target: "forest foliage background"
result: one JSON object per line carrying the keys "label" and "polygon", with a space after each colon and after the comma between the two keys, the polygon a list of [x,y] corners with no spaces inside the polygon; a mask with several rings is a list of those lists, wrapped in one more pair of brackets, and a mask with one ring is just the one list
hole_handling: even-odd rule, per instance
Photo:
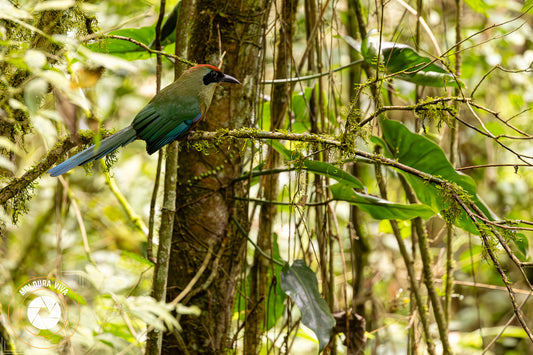
{"label": "forest foliage background", "polygon": [[[248,237],[241,272],[231,304],[232,328],[227,330],[228,348],[235,352],[313,354],[325,347],[327,353],[476,353],[515,354],[533,352],[529,240],[533,226],[531,191],[533,184],[530,118],[533,99],[531,1],[428,0],[375,2],[314,0],[268,2],[252,109],[248,128],[197,133],[181,146],[211,155],[225,139],[242,142],[240,177],[234,181],[245,191],[246,223],[235,222]],[[147,156],[143,142],[134,142],[111,158],[74,171],[59,179],[46,176],[46,167],[65,158],[68,149],[126,126],[155,93],[158,79],[165,86],[173,81],[174,65],[165,55],[158,63],[156,53],[174,54],[175,39],[172,35],[162,42],[160,53],[152,45],[161,4],[156,1],[0,1],[0,203],[1,257],[0,272],[3,351],[47,352],[33,348],[12,333],[7,313],[13,294],[21,284],[34,277],[53,276],[69,284],[79,305],[80,322],[71,338],[59,348],[80,353],[145,353],[147,327],[180,333],[179,317],[193,318],[206,311],[197,305],[159,302],[151,298],[155,255],[147,241],[152,236],[157,250],[164,188],[154,189],[159,164],[156,156]],[[311,315],[337,323],[302,324],[294,284],[287,286],[288,275],[300,268],[315,273],[320,294],[307,298]],[[218,65],[225,49],[223,36],[210,64]],[[252,285],[258,286],[259,296],[251,308]],[[215,99],[228,96],[230,89],[221,86]],[[196,179],[217,177],[217,168]],[[311,276],[302,282],[304,289],[316,283]],[[177,2],[166,1],[166,17]],[[255,328],[250,327],[251,316],[258,317]],[[221,66],[231,76],[236,68]],[[283,79],[310,76],[299,80]]]}

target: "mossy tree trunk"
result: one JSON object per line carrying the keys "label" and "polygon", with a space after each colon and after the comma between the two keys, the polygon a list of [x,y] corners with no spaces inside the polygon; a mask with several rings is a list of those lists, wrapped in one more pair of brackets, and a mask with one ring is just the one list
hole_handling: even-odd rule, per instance
{"label": "mossy tree trunk", "polygon": [[[162,352],[168,354],[184,353],[201,354],[225,353],[233,345],[230,339],[234,299],[245,255],[246,239],[238,225],[249,229],[247,204],[234,198],[246,195],[246,186],[232,181],[241,174],[244,141],[223,141],[213,148],[200,152],[183,144],[179,156],[176,214],[169,272],[167,300],[172,300],[184,290],[192,279],[203,269],[201,276],[182,301],[188,305],[196,305],[203,311],[201,316],[183,316],[179,321],[184,330],[175,334],[164,334]],[[223,71],[237,78],[242,82],[242,86],[226,85],[218,88],[206,118],[199,126],[198,130],[230,129],[248,126],[255,106],[258,75],[260,71],[263,34],[270,4],[269,0],[247,0],[224,2],[213,0],[197,0],[191,21],[188,56],[193,61],[218,65],[220,50],[225,51]]]}

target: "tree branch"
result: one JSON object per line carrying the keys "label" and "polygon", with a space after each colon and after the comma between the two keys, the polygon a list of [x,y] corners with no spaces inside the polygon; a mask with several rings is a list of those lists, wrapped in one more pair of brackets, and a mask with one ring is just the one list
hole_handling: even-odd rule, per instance
{"label": "tree branch", "polygon": [[[7,201],[21,193],[26,189],[37,179],[46,172],[71,149],[78,144],[74,141],[73,137],[69,136],[58,142],[54,148],[46,154],[46,155],[38,164],[31,168],[19,178],[14,178],[5,186],[0,191],[0,205],[4,205]],[[92,142],[92,138],[87,135],[81,135],[79,138],[83,144],[89,144]]]}

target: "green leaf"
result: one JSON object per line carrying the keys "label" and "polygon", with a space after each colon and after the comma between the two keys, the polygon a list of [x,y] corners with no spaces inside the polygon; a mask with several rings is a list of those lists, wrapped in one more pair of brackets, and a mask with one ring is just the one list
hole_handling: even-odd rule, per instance
{"label": "green leaf", "polygon": [[[284,307],[284,303],[286,296],[281,287],[281,275],[282,267],[274,262],[271,269],[270,267],[268,273],[269,280],[272,280],[273,285],[271,284],[270,288],[267,292],[268,296],[267,307],[267,330],[269,330],[275,326],[278,319],[283,315]],[[272,257],[275,260],[282,260],[279,250],[278,237],[276,233],[273,234]]]}
{"label": "green leaf", "polygon": [[[494,216],[477,195],[475,181],[467,175],[458,173],[453,167],[440,147],[429,139],[418,134],[413,133],[401,123],[386,119],[382,120],[383,137],[388,146],[386,150],[385,155],[415,169],[456,184],[464,190],[487,217],[494,220]],[[451,206],[450,202],[445,199],[440,189],[418,177],[401,171],[413,188],[420,201],[439,213]],[[453,224],[472,233],[479,234],[479,231],[462,208]]]}
{"label": "green leaf", "polygon": [[[276,263],[272,263],[272,267],[268,269],[268,276],[269,284],[267,292],[267,320],[266,325],[268,330],[272,329],[283,314],[285,307],[285,301],[287,297],[280,285],[282,267]],[[250,288],[252,277],[251,273],[247,273],[246,281],[243,286],[244,290],[240,292],[234,304],[234,312],[242,322],[246,319],[247,306],[247,298],[250,293]],[[282,260],[279,250],[278,237],[276,233],[273,234],[272,257],[275,260]]]}
{"label": "green leaf", "polygon": [[[99,42],[86,45],[91,51],[114,55],[129,60],[146,59],[150,57],[150,53],[144,49],[137,45],[128,41],[112,38],[107,38]],[[109,32],[109,35],[115,35],[130,38],[146,45],[149,45],[155,35],[155,27],[153,26],[146,27],[123,29]]]}
{"label": "green leaf", "polygon": [[154,266],[154,263],[148,259],[136,253],[133,253],[125,250],[121,250],[121,254],[125,257],[127,257],[136,261],[142,264],[149,266]]}
{"label": "green leaf", "polygon": [[87,303],[83,296],[78,293],[75,292],[71,289],[69,289],[66,296],[70,299],[77,303],[82,305],[86,305]]}
{"label": "green leaf", "polygon": [[310,129],[309,111],[308,106],[313,92],[313,88],[306,87],[303,92],[297,93],[292,96],[292,104],[291,108],[294,114],[295,121],[291,127],[291,132],[298,133],[308,132]]}
{"label": "green leaf", "polygon": [[[287,128],[294,133],[303,133],[311,131],[310,105],[312,105],[313,94],[316,100],[318,100],[318,96],[321,96],[321,101],[323,106],[328,108],[328,94],[319,90],[319,85],[317,84],[312,87],[305,87],[304,90],[292,95],[291,108],[294,118]],[[328,122],[335,126],[339,126],[333,110],[326,110],[326,117],[328,118]],[[320,121],[318,124],[320,127]]]}
{"label": "green leaf", "polygon": [[526,12],[530,12],[532,7],[533,7],[533,0],[526,0],[522,8],[522,12],[524,13]]}
{"label": "green leaf", "polygon": [[318,338],[320,351],[329,343],[332,330],[335,324],[335,320],[330,311],[328,306],[325,301],[321,296],[318,289],[318,282],[315,273],[309,268],[305,264],[303,260],[297,260],[290,266],[286,263],[281,272],[281,286],[285,293],[293,300],[300,310],[302,317],[302,322],[314,332]]}
{"label": "green leaf", "polygon": [[527,260],[528,256],[529,248],[529,241],[527,237],[523,234],[521,233],[514,233],[511,238],[514,245],[515,245],[519,252],[517,256],[520,260],[524,261]]}
{"label": "green leaf", "polygon": [[465,0],[465,3],[472,9],[477,12],[486,16],[487,17],[489,16],[487,12],[487,10],[491,8],[490,7],[486,2],[487,1],[479,0]]}
{"label": "green leaf", "polygon": [[358,206],[362,210],[368,213],[374,218],[379,220],[384,219],[395,219],[406,220],[418,217],[427,219],[434,215],[435,213],[432,209],[424,205],[418,204],[404,204],[394,203],[384,199],[354,191],[352,187],[339,183],[329,186],[334,199],[345,201]]}
{"label": "green leaf", "polygon": [[[98,42],[88,44],[87,48],[94,52],[104,53],[116,56],[130,61],[150,58],[151,54],[150,52],[134,43],[125,40],[113,38],[106,38]],[[152,26],[137,28],[122,29],[109,32],[109,35],[115,35],[130,38],[149,46],[154,38],[155,36],[155,25]],[[163,50],[167,50],[172,53],[174,44],[173,43],[166,46]]]}
{"label": "green leaf", "polygon": [[272,102],[264,100],[262,104],[262,113],[257,123],[260,129],[267,131],[271,130],[271,107],[271,103]]}
{"label": "green leaf", "polygon": [[[164,43],[165,39],[171,38],[171,42],[175,42],[175,33],[177,21],[182,2],[180,0],[175,6],[169,15],[166,19],[161,29],[161,43]],[[151,48],[155,45],[155,34],[154,32],[154,38],[150,45]],[[169,37],[174,34],[173,38]]]}
{"label": "green leaf", "polygon": [[414,49],[407,45],[395,42],[382,42],[380,49],[379,42],[379,37],[376,41],[373,38],[376,32],[372,31],[362,42],[361,47],[361,53],[365,61],[371,65],[375,65],[378,55],[379,50],[381,50],[380,57],[385,67],[385,71],[389,74],[395,74],[400,79],[420,85],[436,87],[457,87],[457,81],[460,87],[464,87],[463,82],[454,80],[454,76],[445,69],[429,58],[421,55]]}
{"label": "green leaf", "polygon": [[[123,322],[116,322],[118,323],[110,322],[105,322],[102,326],[104,333],[103,335],[107,333],[125,340],[130,343],[135,341],[135,337],[131,333],[127,327]],[[103,342],[110,345],[108,341],[103,341],[105,340],[99,339]]]}
{"label": "green leaf", "polygon": [[287,149],[285,146],[278,141],[273,140],[268,142],[271,146],[283,156],[287,161],[296,161],[299,167],[308,171],[334,179],[338,182],[353,188],[364,189],[364,186],[362,182],[354,176],[331,164],[319,161],[307,159],[304,159],[301,153]]}

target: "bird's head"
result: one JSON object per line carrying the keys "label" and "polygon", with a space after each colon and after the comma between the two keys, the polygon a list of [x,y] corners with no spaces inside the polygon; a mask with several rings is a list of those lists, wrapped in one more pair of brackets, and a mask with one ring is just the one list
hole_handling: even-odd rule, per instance
{"label": "bird's head", "polygon": [[206,86],[216,85],[217,84],[223,82],[235,83],[240,84],[240,82],[235,78],[229,75],[224,74],[218,68],[208,64],[200,64],[192,67],[187,70],[183,75],[189,75],[196,78],[201,77],[201,82]]}
{"label": "bird's head", "polygon": [[185,71],[182,75],[173,85],[179,88],[185,94],[197,96],[201,105],[206,111],[209,106],[217,85],[222,82],[234,83],[241,84],[238,80],[231,76],[223,73],[216,67],[206,64],[200,64],[192,67]]}

